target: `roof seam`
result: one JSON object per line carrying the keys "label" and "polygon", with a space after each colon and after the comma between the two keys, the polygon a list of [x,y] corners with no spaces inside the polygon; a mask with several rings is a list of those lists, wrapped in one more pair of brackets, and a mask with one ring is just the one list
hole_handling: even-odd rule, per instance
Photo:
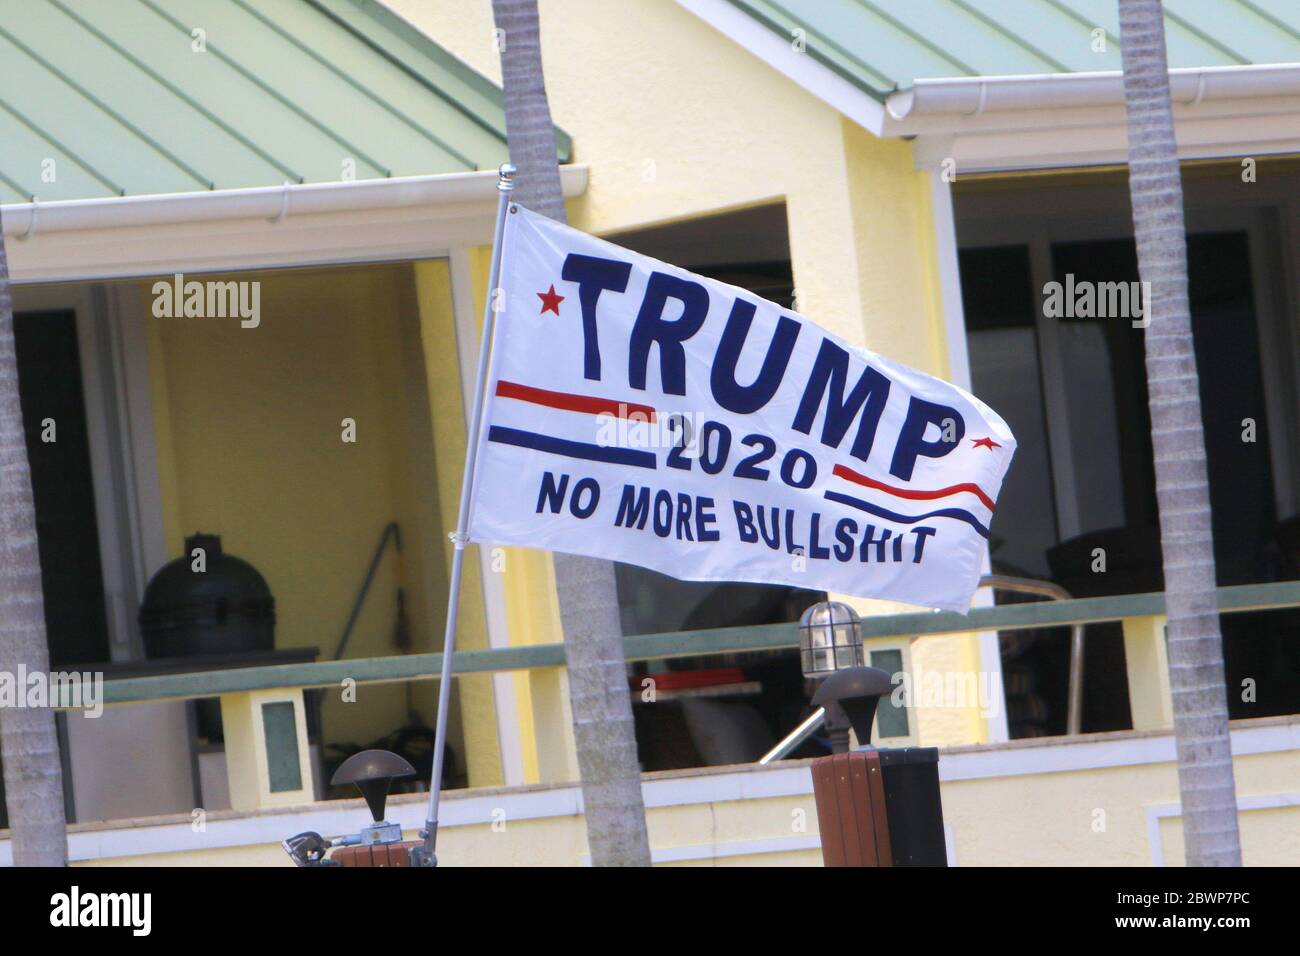
{"label": "roof seam", "polygon": [[27,196],[30,201],[35,201],[35,194],[11,178],[2,170],[0,170],[0,181],[7,185],[16,193],[20,196]]}
{"label": "roof seam", "polygon": [[[1123,46],[1118,27],[1104,0],[1023,0],[924,0],[920,13],[914,11],[915,0],[677,0],[683,6],[768,61],[810,91],[818,92],[813,76],[785,70],[777,62],[781,54],[766,36],[787,40],[790,28],[803,27],[795,36],[808,36],[806,55],[875,100],[887,101],[892,91],[914,87],[927,77],[1041,77],[1116,72]],[[1282,0],[1221,0],[1213,20],[1198,5],[1202,0],[1165,1],[1164,20],[1172,44],[1171,60],[1178,68],[1235,70],[1278,63],[1300,65],[1294,40],[1300,39],[1300,23]],[[733,17],[709,10],[715,4],[743,13],[753,26],[727,25]],[[1106,58],[1088,55],[1090,40],[1107,40]],[[880,59],[891,75],[887,75],[865,60]]]}
{"label": "roof seam", "polygon": [[[883,101],[884,97],[898,89],[898,83],[879,69],[839,45],[814,28],[811,33],[817,36],[826,46],[836,49],[871,73],[880,81],[879,86],[867,86],[866,91],[875,98]],[[733,5],[740,8],[749,16],[758,21],[774,33],[782,36],[788,29],[788,24],[782,24],[755,8],[746,0],[726,0]],[[858,88],[863,88],[862,78],[855,76],[836,61],[809,44],[807,50],[818,62]],[[807,26],[800,24],[798,28],[804,30],[806,34],[810,32]]]}
{"label": "roof seam", "polygon": [[879,17],[914,40],[967,74],[976,74],[977,70],[936,45],[904,23],[878,7],[870,0],[857,0],[861,4],[869,9]]}
{"label": "roof seam", "polygon": [[1241,5],[1259,17],[1296,40],[1300,42],[1300,34],[1289,25],[1266,10],[1260,8],[1254,0],[1237,0]]}
{"label": "roof seam", "polygon": [[1060,0],[1044,0],[1042,1],[1053,7],[1085,28],[1091,30],[1101,28],[1107,41],[1114,43],[1117,48],[1122,49],[1118,35],[1113,35],[1103,25],[1091,22],[1082,14]]}
{"label": "roof seam", "polygon": [[[30,0],[30,8],[8,4],[12,19],[0,14],[0,50],[14,81],[1,91],[0,124],[10,148],[0,148],[0,196],[46,203],[134,195],[211,192],[262,187],[275,190],[310,179],[328,185],[344,180],[392,182],[409,174],[470,175],[506,159],[508,147],[500,87],[430,39],[441,32],[436,19],[422,31],[376,0],[137,0],[116,6],[64,0]],[[217,21],[201,40],[205,57],[190,56],[194,25],[206,17]],[[567,163],[572,140],[556,127],[557,148]],[[854,75],[866,75],[852,60],[843,62]],[[59,162],[58,180],[44,170]]]}
{"label": "roof seam", "polygon": [[1217,48],[1233,59],[1237,61],[1238,65],[1248,65],[1250,61],[1229,47],[1215,39],[1186,19],[1178,15],[1166,6],[1162,6],[1166,19],[1178,25],[1207,44]]}
{"label": "roof seam", "polygon": [[1005,26],[993,20],[982,12],[976,9],[964,0],[950,0],[950,2],[987,26],[1004,35],[1014,43],[1038,58],[1054,67],[1057,72],[1071,72],[1068,67]]}
{"label": "roof seam", "polygon": [[[246,67],[208,41],[206,48],[208,52],[224,62],[284,106],[341,146],[387,177],[391,177],[391,170],[384,164],[345,139],[306,111],[281,94]],[[190,31],[185,24],[163,11],[151,0],[138,0],[173,27],[189,37]]]}
{"label": "roof seam", "polygon": [[125,191],[122,187],[102,173],[76,152],[45,130],[38,126],[6,100],[0,97],[0,107],[7,111],[40,138],[63,153],[111,191],[120,195],[125,195]]}
{"label": "roof seam", "polygon": [[271,165],[283,175],[302,183],[303,177],[223,121],[209,110],[141,61],[114,41],[93,25],[68,9],[60,0],[47,0],[52,4],[128,62],[192,108],[211,123],[228,134],[256,155]]}
{"label": "roof seam", "polygon": [[[366,34],[371,27],[379,34],[366,45],[379,47],[378,52],[449,103],[457,111],[505,145],[507,136],[501,87],[434,39],[382,0],[308,0],[318,7],[345,8],[349,13],[339,13],[351,33]],[[573,139],[562,127],[553,124],[561,163],[573,162]],[[424,60],[435,70],[446,73],[451,80],[450,89],[433,86],[424,78]],[[406,66],[404,50],[415,56],[411,66]],[[459,94],[462,89],[470,98],[464,101]],[[476,112],[471,104],[481,99]]]}
{"label": "roof seam", "polygon": [[474,161],[438,137],[405,113],[399,110],[329,61],[301,42],[295,37],[262,15],[243,0],[234,0],[235,3],[290,43],[361,93],[366,97],[462,164],[469,170],[476,170]]}
{"label": "roof seam", "polygon": [[424,76],[389,51],[366,36],[345,20],[326,8],[316,0],[305,1],[325,17],[382,57],[399,68],[436,96],[458,111],[476,125],[504,144],[507,140],[503,133],[434,84],[429,82]]}
{"label": "roof seam", "polygon": [[213,180],[191,167],[118,113],[106,103],[96,97],[47,59],[33,50],[2,27],[0,27],[0,35],[47,69],[85,99],[108,115],[122,127],[152,148],[191,178],[210,189],[213,188]]}

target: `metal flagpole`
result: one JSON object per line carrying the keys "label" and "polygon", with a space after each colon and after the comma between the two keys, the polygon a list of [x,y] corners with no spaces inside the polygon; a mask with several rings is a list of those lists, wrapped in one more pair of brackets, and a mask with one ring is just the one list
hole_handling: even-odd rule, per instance
{"label": "metal flagpole", "polygon": [[459,507],[457,529],[451,536],[454,547],[449,589],[449,599],[439,688],[429,805],[422,846],[412,853],[412,865],[437,866],[435,853],[441,785],[445,750],[445,737],[452,679],[452,667],[458,615],[460,584],[468,528],[470,496],[472,491],[483,411],[485,385],[489,366],[489,354],[494,332],[496,295],[502,255],[502,241],[516,167],[506,162],[499,167],[498,199],[491,261],[472,411]]}

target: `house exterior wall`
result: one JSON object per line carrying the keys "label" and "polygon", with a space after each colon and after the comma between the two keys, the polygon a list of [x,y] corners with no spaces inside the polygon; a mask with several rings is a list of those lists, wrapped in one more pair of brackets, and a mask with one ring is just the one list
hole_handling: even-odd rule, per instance
{"label": "house exterior wall", "polygon": [[[263,573],[277,602],[276,648],[317,647],[320,659],[331,660],[385,524],[396,520],[402,535],[400,582],[404,586],[413,651],[441,649],[449,563],[449,543],[464,456],[464,417],[459,388],[447,262],[434,260],[417,264],[338,270],[243,273],[203,278],[261,282],[261,323],[244,329],[237,319],[147,317],[162,504],[169,556],[181,555],[184,535],[200,530],[222,535],[224,549],[249,561]],[[356,702],[345,701],[342,687],[323,692],[322,717],[328,741],[368,743],[408,722],[406,689],[391,684],[356,687]],[[460,708],[453,709],[450,739],[474,786],[502,783],[488,678],[463,680],[458,688]],[[399,563],[390,547],[380,564],[344,656],[377,657],[400,653],[393,642]],[[462,646],[485,646],[482,597],[464,602]],[[430,682],[411,682],[412,703],[430,726],[436,709]],[[152,280],[139,284],[135,307],[152,311]],[[343,419],[356,422],[356,442],[343,441]],[[465,593],[479,594],[477,577],[469,574]]]}
{"label": "house exterior wall", "polygon": [[[545,0],[540,4],[543,55],[553,120],[573,136],[576,160],[592,167],[588,190],[567,207],[572,226],[617,241],[619,232],[774,202],[785,202],[797,308],[836,334],[936,375],[949,374],[927,174],[915,167],[910,143],[877,139],[675,4],[633,0]],[[575,780],[568,710],[555,704],[567,698],[562,671],[515,676],[527,782]],[[499,84],[500,68],[490,4],[390,0],[388,5],[473,67]],[[512,643],[541,643],[562,641],[549,556],[506,548],[504,569]],[[972,708],[945,708],[917,714],[921,744],[967,743],[987,739],[985,720]],[[913,663],[925,669],[978,669],[977,643],[973,634],[929,639],[913,648]],[[884,613],[897,605],[854,600],[864,613]],[[485,268],[475,281],[476,309],[482,309]]]}
{"label": "house exterior wall", "polygon": [[[453,549],[448,534],[455,527],[465,460],[467,424],[457,349],[451,274],[446,260],[427,260],[413,265],[415,305],[418,311],[419,347],[412,340],[402,354],[407,362],[423,354],[424,370],[410,374],[410,397],[428,401],[419,418],[431,424],[434,464],[432,478],[437,490],[436,502],[429,497],[428,472],[408,489],[413,500],[422,501],[432,512],[421,525],[422,546],[432,551],[430,562],[440,567],[436,595],[428,601],[432,614],[429,648],[442,649],[445,626],[448,583]],[[468,675],[458,678],[453,689],[454,703],[448,718],[460,720],[463,759],[467,761],[470,786],[493,786],[504,782],[492,680],[488,675]],[[463,650],[488,647],[486,612],[478,563],[467,559],[463,567],[457,641]],[[426,720],[432,727],[437,706],[431,703]]]}
{"label": "house exterior wall", "polygon": [[[950,863],[960,866],[1178,865],[1184,859],[1173,734],[1130,731],[1074,739],[948,748],[940,756],[941,792]],[[657,865],[821,865],[820,839],[808,761],[760,765],[648,774],[644,783],[650,844]],[[291,865],[277,841],[307,828],[330,834],[353,831],[367,815],[360,800],[246,814],[209,813],[204,832],[195,832],[189,816],[72,828],[70,843],[73,865]],[[443,803],[439,847],[440,865],[584,865],[588,862],[579,788],[569,785],[448,793]],[[1233,745],[1244,862],[1252,866],[1293,864],[1300,849],[1300,771],[1293,752],[1300,744],[1300,720],[1273,718],[1235,723]],[[394,796],[386,816],[414,834],[425,810],[422,795]],[[0,863],[9,848],[0,841]]]}
{"label": "house exterior wall", "polygon": [[[330,656],[382,527],[396,519],[404,531],[403,575],[415,651],[440,648],[450,544],[465,444],[462,362],[456,360],[450,269],[441,261],[368,269],[266,274],[261,328],[243,331],[235,320],[147,319],[147,336],[164,521],[170,557],[181,553],[184,534],[209,530],[264,572],[279,603],[279,648],[313,646]],[[837,334],[936,375],[951,377],[929,176],[917,169],[911,142],[877,139],[674,4],[657,0],[542,0],[543,45],[554,119],[575,136],[575,159],[593,169],[588,192],[569,203],[573,226],[617,240],[620,232],[774,202],[785,204],[798,308]],[[1155,854],[1181,858],[1174,764],[1161,758],[1038,771],[993,752],[957,751],[957,763],[995,768],[947,779],[944,792],[958,862],[1004,863],[1150,862]],[[649,805],[651,835],[664,863],[817,863],[815,809],[797,784],[760,797],[727,797],[727,787],[754,768],[680,777],[705,781],[691,799]],[[1300,746],[1292,725],[1287,748],[1246,752],[1237,762],[1249,863],[1293,860],[1299,781],[1285,751]],[[559,784],[577,779],[563,668],[511,673],[523,775],[528,783]],[[584,830],[577,808],[509,824],[527,838],[497,842],[490,812],[448,828],[448,863],[583,862]],[[499,555],[510,641],[527,645],[562,641],[551,560],[542,552],[505,548]],[[496,83],[501,77],[489,3],[390,0],[388,4]],[[477,674],[458,680],[451,734],[475,788],[501,784],[503,758],[492,678]],[[368,741],[407,720],[405,688],[360,687],[357,707],[328,692],[324,716],[331,738]],[[391,594],[400,579],[391,553],[382,563],[347,656],[392,655]],[[912,742],[953,747],[987,740],[986,722],[975,707],[915,705]],[[281,819],[256,839],[221,847],[111,858],[111,862],[285,862],[275,841]],[[922,672],[974,673],[984,666],[973,634],[918,638],[909,647],[910,666]],[[467,561],[460,647],[488,646],[480,568]],[[456,796],[511,816],[522,799],[571,800],[572,787]],[[475,312],[482,308],[489,250],[470,253]],[[429,682],[413,682],[414,703],[430,723],[435,703]],[[338,434],[344,417],[357,420],[358,443],[344,444]],[[853,601],[867,614],[898,610],[887,602]],[[139,309],[149,308],[149,281],[134,289]],[[215,279],[257,280],[244,273]]]}

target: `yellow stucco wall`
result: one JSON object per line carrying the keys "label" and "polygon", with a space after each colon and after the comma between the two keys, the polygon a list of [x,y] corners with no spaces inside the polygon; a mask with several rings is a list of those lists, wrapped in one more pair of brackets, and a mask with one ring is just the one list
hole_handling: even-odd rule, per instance
{"label": "yellow stucco wall", "polygon": [[[512,674],[524,783],[567,782],[579,780],[565,669],[559,667],[517,672]],[[549,553],[521,547],[493,547],[489,554],[489,573],[501,574],[504,596],[506,624],[510,642],[517,645],[560,643],[563,639],[552,561]],[[491,260],[491,248],[481,247],[470,250],[469,261],[475,320],[475,335],[481,334]]]}
{"label": "yellow stucco wall", "polygon": [[[159,454],[176,466],[160,468],[169,544],[179,554],[181,534],[205,525],[226,534],[227,546],[264,569],[281,604],[280,646],[332,647],[382,525],[395,517],[407,532],[406,574],[425,582],[407,594],[418,649],[439,646],[449,548],[442,536],[454,514],[464,438],[446,266],[429,262],[414,268],[414,289],[404,268],[281,274],[264,289],[264,328],[244,331],[229,323],[196,332],[161,320],[151,332]],[[931,372],[946,373],[926,178],[914,168],[910,144],[876,139],[675,4],[640,0],[542,0],[542,36],[554,120],[574,137],[576,159],[592,169],[588,192],[569,204],[572,225],[602,235],[776,201],[784,201],[799,309],[838,334]],[[525,781],[569,781],[577,777],[562,669],[514,676]],[[549,556],[507,548],[495,564],[503,575],[511,642],[542,643],[562,640]],[[501,79],[489,3],[395,1],[389,4],[483,74]],[[453,721],[463,715],[473,783],[499,783],[501,764],[490,678],[460,681]],[[326,707],[327,727],[367,741],[403,722],[404,691],[371,687],[364,717],[335,700]],[[376,597],[391,592],[396,571],[388,558],[348,650],[354,656],[390,653],[391,607]],[[916,713],[919,743],[948,744],[984,740],[984,722],[968,709]],[[932,670],[978,667],[973,638],[961,635],[920,641],[912,650],[913,665]],[[462,647],[486,645],[481,599],[466,601]],[[479,248],[470,259],[477,310],[481,310],[488,252]],[[272,451],[294,481],[254,479]],[[362,439],[352,447],[338,441],[339,419],[356,417]],[[424,349],[424,369],[410,368],[411,314]],[[271,542],[241,546],[241,540],[270,526],[284,530]],[[481,595],[477,561],[469,561],[464,594]],[[412,394],[429,394],[431,413],[414,406]],[[427,390],[391,388],[424,376]],[[433,433],[429,446],[409,441],[422,428]],[[424,696],[418,706],[430,722],[433,706]]]}
{"label": "yellow stucco wall", "polygon": [[[1057,740],[953,748],[941,754],[941,765],[960,778],[941,783],[944,823],[950,829],[952,854],[958,866],[1119,866],[1182,865],[1183,850],[1176,764],[1172,760],[1151,762],[1149,747],[1159,741],[1172,753],[1170,736],[1126,731],[1069,742]],[[657,854],[684,857],[668,865],[821,865],[818,822],[806,761],[646,776],[650,846]],[[585,829],[580,816],[560,811],[525,819],[526,801],[559,792],[557,788],[534,787],[457,792],[446,797],[444,819],[452,816],[459,801],[471,801],[500,819],[444,827],[440,833],[439,858],[442,865],[585,865]],[[1244,863],[1254,866],[1293,865],[1300,856],[1300,765],[1293,750],[1277,750],[1276,736],[1263,752],[1242,752],[1234,758]],[[81,861],[83,865],[286,865],[290,863],[276,844],[254,845]],[[1047,748],[1062,766],[1084,766],[1098,757],[1098,748],[1115,747],[1128,765],[1041,773]],[[1257,745],[1268,735],[1295,735],[1294,719],[1269,719],[1235,724],[1234,735],[1249,724]],[[775,795],[740,800],[736,793],[771,793],[775,776],[803,772],[802,783]],[[360,801],[351,801],[348,813],[359,823],[366,817]],[[413,794],[393,798],[390,807],[423,800]],[[257,832],[275,830],[263,819]]]}
{"label": "yellow stucco wall", "polygon": [[[380,566],[344,656],[369,657],[394,654],[395,596],[400,579],[405,591],[413,652],[441,649],[448,561],[445,533],[455,509],[464,452],[464,423],[457,371],[446,262],[347,269],[285,271],[206,277],[260,282],[261,324],[243,329],[236,319],[148,318],[152,394],[168,552],[180,555],[183,535],[199,530],[222,534],[224,549],[253,563],[264,574],[277,602],[277,648],[318,647],[321,659],[331,659],[384,526],[395,519],[403,531],[401,566],[390,548]],[[407,691],[402,684],[358,686],[355,703],[344,701],[341,688],[325,691],[322,718],[328,741],[366,743],[407,723]],[[502,781],[489,687],[482,679],[462,688],[473,784],[491,785]],[[466,647],[484,644],[483,609],[477,576],[468,575],[462,633]],[[411,703],[428,725],[434,722],[434,697],[430,682],[413,682]],[[459,712],[454,709],[449,739],[464,767]],[[356,442],[343,441],[343,419],[356,421]],[[145,282],[142,301],[152,303],[151,282]]]}
{"label": "yellow stucco wall", "polygon": [[[952,828],[958,865],[1152,866],[1147,808],[1177,806],[1179,799],[1176,765],[1172,762],[947,782],[942,789],[945,823]],[[1274,809],[1244,809],[1238,815],[1245,866],[1294,866],[1300,857],[1300,762],[1293,751],[1235,756],[1233,762],[1238,802],[1269,795],[1289,800],[1292,805]],[[1158,819],[1163,865],[1183,865],[1182,820],[1174,815]],[[1033,754],[1032,745],[1021,753]]]}
{"label": "yellow stucco wall", "polygon": [[[413,394],[427,397],[431,414],[437,490],[436,500],[428,494],[427,486],[412,492],[440,514],[439,523],[423,537],[425,546],[433,549],[444,572],[438,583],[434,645],[441,648],[445,626],[447,581],[453,549],[448,533],[455,529],[465,460],[467,429],[452,307],[451,280],[445,259],[414,264],[414,290],[418,306],[421,349],[407,350],[408,358],[422,354],[424,359],[423,388]],[[491,676],[482,674],[457,678],[455,689],[462,732],[472,785],[489,785],[503,783],[500,749]],[[480,649],[488,646],[486,614],[477,556],[470,551],[463,565],[457,637],[461,649]]]}
{"label": "yellow stucco wall", "polygon": [[[674,3],[657,0],[542,0],[539,9],[547,89],[554,120],[574,138],[574,160],[591,166],[588,190],[567,206],[572,226],[616,240],[620,231],[779,201],[785,202],[798,309],[837,334],[936,375],[947,374],[927,176],[914,168],[910,143],[875,138]],[[388,5],[481,73],[500,83],[500,68],[490,4],[435,0],[388,0]],[[560,675],[540,674],[517,678],[527,781],[572,780],[572,762],[547,756],[568,734],[568,715],[542,703],[558,696]],[[530,643],[562,640],[554,602],[539,602],[539,592],[550,586],[548,561],[517,556],[505,561],[512,642]],[[975,711],[946,708],[919,720],[924,744],[949,744],[986,740],[985,723]],[[912,650],[915,662],[928,669],[979,668],[972,635],[930,639]],[[485,277],[480,267],[475,284],[479,310]]]}

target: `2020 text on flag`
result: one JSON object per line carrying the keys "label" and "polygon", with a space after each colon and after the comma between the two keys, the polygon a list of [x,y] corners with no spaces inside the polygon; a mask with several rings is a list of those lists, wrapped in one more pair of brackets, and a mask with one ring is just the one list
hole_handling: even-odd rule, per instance
{"label": "2020 text on flag", "polygon": [[849,344],[803,318],[744,291],[614,246],[511,204],[506,227],[496,300],[498,314],[471,505],[470,539],[479,543],[522,545],[622,560],[685,579],[776,583],[965,611],[978,581],[988,528],[1016,443],[1006,423],[982,402],[956,387]]}

